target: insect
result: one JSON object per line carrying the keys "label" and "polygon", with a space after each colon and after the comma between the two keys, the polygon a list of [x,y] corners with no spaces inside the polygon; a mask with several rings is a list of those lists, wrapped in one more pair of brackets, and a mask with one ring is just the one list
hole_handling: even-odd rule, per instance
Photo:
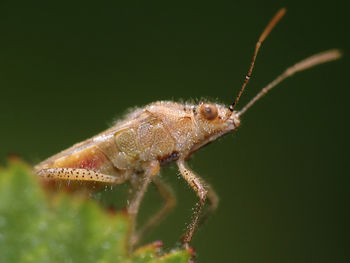
{"label": "insect", "polygon": [[[156,224],[168,213],[175,203],[173,195],[168,186],[163,183],[158,175],[161,167],[175,161],[182,176],[197,194],[199,201],[195,207],[192,219],[187,228],[182,240],[184,246],[188,246],[197,228],[216,208],[218,204],[218,198],[214,191],[202,178],[187,167],[186,160],[199,149],[225,135],[238,129],[241,116],[264,95],[283,80],[297,72],[302,71],[322,63],[330,62],[341,57],[340,51],[333,49],[309,57],[290,67],[264,88],[240,110],[236,111],[236,106],[252,74],[256,58],[261,45],[271,31],[287,11],[282,7],[268,24],[257,42],[251,64],[242,86],[233,103],[229,106],[221,105],[208,102],[201,102],[196,105],[189,103],[179,103],[168,101],[159,101],[137,109],[127,115],[124,120],[117,122],[114,126],[91,138],[74,145],[70,148],[57,154],[35,166],[35,170],[38,175],[48,180],[68,180],[72,182],[94,183],[104,185],[114,185],[129,182],[136,191],[127,208],[132,224],[129,246],[131,250],[135,246],[146,231]],[[142,200],[150,182],[154,184],[165,201],[165,205],[140,228],[136,229],[136,217]],[[207,200],[210,204],[205,214],[200,213]]]}

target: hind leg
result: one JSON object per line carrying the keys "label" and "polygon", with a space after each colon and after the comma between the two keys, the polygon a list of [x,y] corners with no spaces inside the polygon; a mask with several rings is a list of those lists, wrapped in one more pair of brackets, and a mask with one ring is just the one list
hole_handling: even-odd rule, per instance
{"label": "hind leg", "polygon": [[122,183],[127,179],[122,176],[114,176],[108,175],[91,170],[75,168],[50,168],[46,169],[42,169],[36,172],[40,177],[50,179],[64,180],[77,181],[81,181],[98,182],[112,184],[118,184]]}

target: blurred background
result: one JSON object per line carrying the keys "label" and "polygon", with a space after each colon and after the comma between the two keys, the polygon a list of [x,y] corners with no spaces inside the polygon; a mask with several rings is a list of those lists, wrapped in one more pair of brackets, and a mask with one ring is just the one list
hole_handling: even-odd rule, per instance
{"label": "blurred background", "polygon": [[[284,82],[245,114],[238,132],[227,136],[197,152],[189,163],[190,167],[211,184],[220,197],[220,205],[217,211],[195,237],[192,244],[198,253],[197,262],[349,262],[349,183],[348,158],[349,134],[348,115],[349,81],[347,77],[349,66],[349,21],[345,1],[239,1],[114,1],[11,1],[1,0],[0,5],[0,159],[3,164],[10,153],[18,154],[33,164],[105,129],[131,107],[142,106],[154,101],[206,98],[228,104],[232,102],[242,83],[250,62],[256,40],[264,27],[280,7],[287,7],[287,14],[265,42],[258,57],[254,74],[240,103],[241,107],[265,85],[290,65],[310,55],[331,48],[340,48],[344,53],[344,58],[298,74]],[[197,200],[195,194],[178,175],[175,165],[171,165],[162,170],[162,178],[174,187],[178,200],[177,209],[143,241],[163,240],[166,248],[174,247],[191,216],[191,209]],[[151,214],[162,203],[151,187],[142,205],[141,219]]]}

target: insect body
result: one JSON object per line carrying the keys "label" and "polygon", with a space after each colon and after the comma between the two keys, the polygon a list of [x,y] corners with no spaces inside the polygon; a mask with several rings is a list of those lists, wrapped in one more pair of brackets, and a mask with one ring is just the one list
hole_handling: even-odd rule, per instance
{"label": "insect body", "polygon": [[[228,106],[204,102],[197,104],[184,104],[167,101],[156,102],[135,110],[126,116],[124,120],[117,123],[111,128],[56,155],[35,166],[36,173],[46,179],[95,182],[105,185],[110,184],[120,184],[127,181],[137,189],[128,209],[133,225],[130,241],[130,250],[137,243],[144,232],[159,221],[170,209],[174,204],[173,194],[157,175],[162,165],[175,161],[182,176],[196,193],[200,201],[196,207],[192,220],[183,238],[183,243],[187,246],[191,240],[198,225],[217,207],[218,199],[214,191],[197,175],[186,166],[186,160],[198,149],[226,134],[236,130],[239,126],[242,114],[267,92],[283,80],[297,72],[319,64],[338,59],[341,55],[338,50],[330,50],[310,57],[289,68],[263,89],[244,107],[239,111],[234,111],[237,103],[251,75],[257,54],[262,42],[285,13],[285,9],[281,9],[270,22],[262,34],[257,44],[251,65],[243,85],[233,104]],[[165,206],[140,229],[135,232],[135,219],[142,199],[149,183],[154,183],[160,194],[165,200]],[[210,204],[208,212],[200,218],[201,211],[207,198]]]}

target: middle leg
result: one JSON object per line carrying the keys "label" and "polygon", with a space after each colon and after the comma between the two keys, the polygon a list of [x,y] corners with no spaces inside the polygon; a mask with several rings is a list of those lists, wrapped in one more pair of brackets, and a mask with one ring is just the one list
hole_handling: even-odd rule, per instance
{"label": "middle leg", "polygon": [[128,244],[128,249],[130,253],[133,249],[134,242],[133,240],[135,239],[136,219],[139,209],[142,200],[149,184],[152,180],[153,177],[159,172],[160,166],[158,161],[153,161],[148,165],[150,166],[146,167],[144,176],[142,179],[141,185],[140,187],[135,194],[135,195],[133,199],[127,207],[127,209],[130,219],[131,223],[131,227],[130,231],[131,231]]}
{"label": "middle leg", "polygon": [[159,194],[164,201],[164,203],[163,207],[144,224],[137,232],[134,236],[133,240],[132,241],[132,245],[135,246],[140,240],[144,235],[147,232],[153,227],[157,225],[161,220],[163,220],[166,215],[173,209],[176,204],[176,199],[174,194],[173,191],[170,186],[166,184],[158,177],[153,177],[152,182],[155,186]]}

